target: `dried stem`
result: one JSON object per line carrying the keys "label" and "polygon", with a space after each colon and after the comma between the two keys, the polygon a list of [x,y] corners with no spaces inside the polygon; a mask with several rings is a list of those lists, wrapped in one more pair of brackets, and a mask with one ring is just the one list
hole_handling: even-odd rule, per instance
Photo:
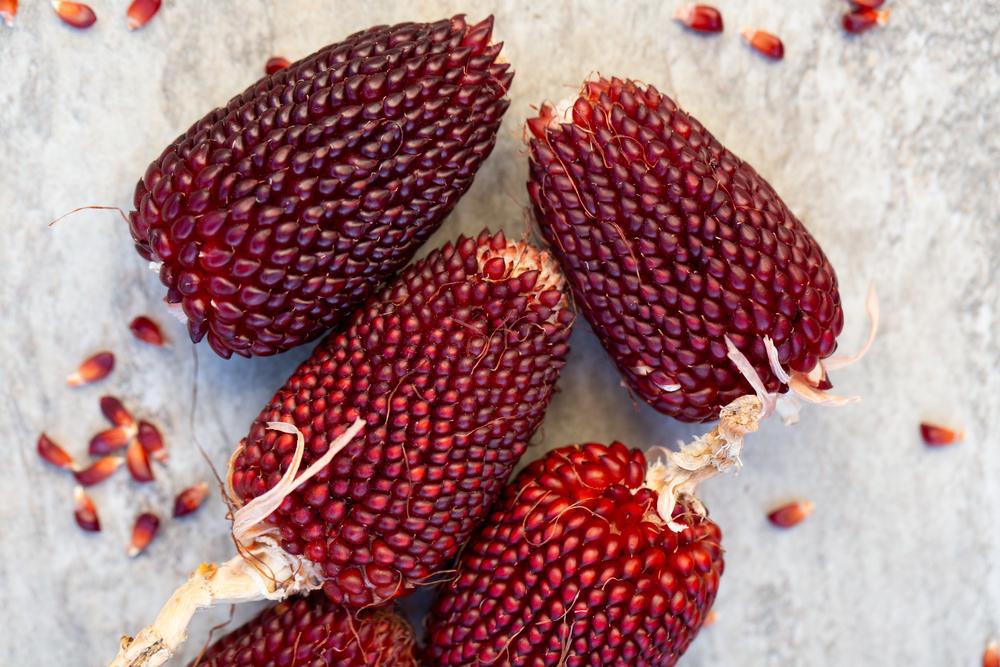
{"label": "dried stem", "polygon": [[738,469],[741,465],[739,457],[745,436],[757,430],[761,421],[777,411],[787,424],[797,422],[798,398],[817,404],[837,406],[858,401],[859,397],[834,397],[818,387],[818,381],[824,378],[826,369],[843,367],[859,360],[870,348],[875,338],[879,320],[879,306],[874,288],[870,286],[865,305],[870,319],[870,329],[865,342],[859,351],[852,355],[831,358],[825,365],[821,362],[810,374],[787,373],[779,362],[777,349],[768,336],[763,339],[770,367],[775,376],[793,391],[786,396],[770,393],[752,365],[727,336],[725,340],[730,359],[754,390],[754,394],[741,396],[720,410],[720,423],[708,433],[683,446],[676,452],[661,448],[664,457],[650,465],[646,477],[646,486],[658,492],[657,516],[673,530],[680,531],[685,527],[671,518],[680,496],[687,496],[695,510],[704,515],[704,507],[694,495],[695,486],[716,474]]}
{"label": "dried stem", "polygon": [[135,638],[122,637],[120,654],[110,663],[111,667],[155,667],[166,662],[185,641],[187,627],[196,611],[222,603],[233,603],[267,599],[279,600],[293,594],[308,592],[321,586],[318,576],[301,577],[304,561],[287,553],[277,545],[261,543],[252,550],[252,557],[244,553],[220,565],[203,563],[192,575],[170,598],[160,612],[153,624],[142,630]]}
{"label": "dried stem", "polygon": [[662,449],[663,459],[652,462],[647,471],[645,485],[658,493],[657,516],[673,530],[680,533],[686,526],[673,520],[673,511],[680,497],[687,496],[696,511],[704,515],[706,510],[694,494],[697,485],[719,473],[738,469],[741,465],[740,456],[745,436],[756,431],[761,421],[776,410],[776,396],[767,392],[762,381],[747,359],[727,337],[728,355],[753,388],[756,393],[739,397],[720,410],[720,421],[711,431],[682,446],[678,452]]}
{"label": "dried stem", "polygon": [[304,435],[293,425],[282,422],[269,422],[268,428],[295,435],[297,440],[295,453],[291,464],[274,487],[237,510],[233,515],[233,537],[239,555],[220,565],[203,563],[164,605],[153,624],[132,637],[123,637],[117,657],[110,663],[110,667],[156,667],[167,661],[185,641],[187,628],[197,610],[223,603],[235,603],[266,599],[281,600],[290,595],[305,593],[320,588],[323,580],[320,569],[305,558],[288,553],[281,546],[277,530],[265,522],[286,496],[326,467],[332,460],[364,427],[365,421],[358,418],[346,431],[332,442],[326,452],[299,475],[305,446]]}

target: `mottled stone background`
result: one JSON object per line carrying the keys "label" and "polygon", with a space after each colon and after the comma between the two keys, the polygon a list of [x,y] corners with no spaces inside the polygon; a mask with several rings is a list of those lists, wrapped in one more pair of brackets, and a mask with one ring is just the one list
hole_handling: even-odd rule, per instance
{"label": "mottled stone background", "polygon": [[[767,177],[818,238],[838,270],[848,316],[842,348],[852,349],[864,334],[863,296],[870,280],[879,287],[884,326],[869,358],[833,378],[839,392],[864,394],[864,403],[839,410],[810,409],[794,429],[771,422],[748,445],[742,474],[706,484],[703,497],[726,534],[727,568],[717,606],[718,622],[701,634],[682,664],[693,666],[975,665],[987,638],[1000,633],[1000,395],[998,330],[1000,21],[994,0],[888,1],[893,13],[888,27],[851,39],[837,25],[845,1],[715,0],[726,16],[726,33],[707,38],[684,32],[670,18],[676,2],[297,2],[165,0],[163,12],[140,33],[124,28],[125,0],[91,0],[101,19],[90,31],[76,32],[58,23],[45,1],[24,0],[14,28],[0,27],[0,430],[11,468],[0,479],[0,666],[99,665],[113,655],[119,635],[150,620],[167,594],[202,560],[224,558],[232,551],[219,499],[185,522],[167,521],[148,553],[132,561],[123,555],[133,515],[147,506],[165,514],[175,491],[210,474],[195,446],[196,437],[220,468],[257,411],[307,351],[266,359],[223,361],[199,345],[198,410],[192,416],[193,352],[181,328],[161,306],[162,287],[132,249],[126,227],[113,212],[83,212],[50,229],[45,223],[75,206],[97,203],[128,206],[135,181],[168,140],[261,75],[264,61],[275,53],[297,58],[369,24],[496,12],[496,31],[517,71],[498,149],[431,245],[486,225],[523,232],[526,166],[520,127],[534,103],[568,96],[591,71],[655,82]],[[94,490],[105,532],[86,536],[72,523],[71,480],[39,463],[32,445],[42,429],[78,454],[102,423],[96,399],[110,391],[163,427],[173,457],[154,485],[138,489],[123,471]],[[635,445],[672,444],[696,431],[632,404],[586,326],[580,324],[559,394],[529,456],[572,441],[621,439]],[[102,347],[119,353],[118,370],[100,386],[69,391],[62,380],[80,358]],[[816,503],[816,514],[794,531],[778,532],[763,517],[772,504],[801,495]],[[969,433],[964,445],[931,452],[920,443],[916,424],[924,418],[956,423]],[[175,345],[163,351],[135,344],[125,323],[144,312],[164,322]],[[767,28],[785,39],[787,58],[769,63],[742,44],[737,32],[744,26]],[[186,658],[227,611],[198,617]]]}

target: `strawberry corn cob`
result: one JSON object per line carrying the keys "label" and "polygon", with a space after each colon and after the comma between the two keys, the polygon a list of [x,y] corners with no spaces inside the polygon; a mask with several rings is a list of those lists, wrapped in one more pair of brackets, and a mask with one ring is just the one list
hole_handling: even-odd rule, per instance
{"label": "strawberry corn cob", "polygon": [[355,34],[258,81],[221,108],[212,111],[170,144],[148,168],[136,188],[129,226],[139,255],[157,265],[168,303],[180,305],[194,343],[206,337],[213,350],[224,357],[270,355],[311,340],[342,320],[409,260],[469,188],[477,170],[493,149],[513,74],[498,58],[503,43],[491,42],[493,17],[471,25],[458,15],[450,20],[374,27]]}
{"label": "strawberry corn cob", "polygon": [[349,611],[333,603],[320,592],[281,602],[212,644],[190,667],[292,666],[365,667],[372,665],[403,667],[417,667],[414,651],[414,638],[412,629],[407,621],[393,610],[378,610],[354,618]]}
{"label": "strawberry corn cob", "polygon": [[745,436],[757,430],[761,419],[773,409],[774,400],[745,356],[726,338],[727,356],[754,390],[720,409],[718,425],[676,452],[662,449],[662,457],[647,466],[645,455],[616,442],[609,446],[593,443],[557,449],[529,465],[501,495],[501,499],[460,556],[455,577],[440,590],[429,620],[428,658],[440,667],[495,663],[518,667],[573,667],[619,665],[642,667],[672,667],[703,625],[713,604],[724,568],[720,531],[695,493],[698,485],[717,474],[738,468]]}
{"label": "strawberry corn cob", "polygon": [[114,665],[160,665],[183,640],[185,628],[195,610],[215,602],[282,597],[321,588],[332,601],[354,610],[382,605],[424,583],[447,565],[486,513],[541,420],[564,362],[572,319],[561,276],[550,257],[528,245],[483,232],[477,239],[461,238],[413,264],[354,315],[346,327],[331,334],[298,369],[263,410],[232,457],[227,482],[234,507],[233,534],[241,554],[223,565],[203,565],[166,605],[155,623],[125,645]]}
{"label": "strawberry corn cob", "polygon": [[745,355],[769,392],[785,392],[789,385],[810,400],[832,400],[821,393],[830,387],[822,362],[834,352],[844,321],[835,271],[817,242],[757,171],[725,148],[697,121],[656,89],[624,79],[587,81],[571,107],[560,113],[547,104],[528,124],[530,132],[530,177],[528,189],[538,224],[566,274],[577,303],[633,391],[657,410],[686,422],[717,419],[721,408],[751,391],[748,381],[727,357],[726,336]]}
{"label": "strawberry corn cob", "polygon": [[428,662],[442,667],[487,664],[533,667],[628,665],[636,667],[666,667],[674,664],[697,634],[714,601],[724,568],[719,527],[696,510],[693,501],[682,497],[669,514],[676,531],[657,513],[658,492],[647,485],[647,463],[642,453],[616,442],[609,446],[594,443],[560,448],[529,465],[505,491],[494,510],[463,552],[453,581],[441,589],[429,620]]}

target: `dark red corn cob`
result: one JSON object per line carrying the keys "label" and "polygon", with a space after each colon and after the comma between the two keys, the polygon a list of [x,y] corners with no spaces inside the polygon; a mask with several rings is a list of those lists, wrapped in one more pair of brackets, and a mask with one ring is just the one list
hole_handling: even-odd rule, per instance
{"label": "dark red corn cob", "polygon": [[364,667],[374,665],[390,667],[417,667],[413,649],[415,636],[407,621],[394,611],[381,610],[355,618],[344,608],[331,602],[321,593],[285,600],[266,610],[252,620],[214,643],[192,667],[242,667],[252,665],[318,667]]}
{"label": "dark red corn cob", "polygon": [[238,602],[322,590],[330,600],[355,612],[384,604],[443,573],[495,499],[541,421],[567,353],[572,318],[562,277],[551,257],[530,246],[484,232],[476,239],[462,237],[414,263],[317,347],[262,411],[230,460],[226,482],[238,555],[222,564],[203,563],[169,599],[154,623],[122,641],[112,667],[155,667],[175,653],[184,641],[184,630],[198,609],[215,603]]}
{"label": "dark red corn cob", "polygon": [[455,578],[440,590],[429,621],[428,663],[440,666],[487,664],[533,667],[627,665],[635,667],[663,667],[675,664],[700,629],[715,598],[724,567],[718,527],[682,502],[674,508],[673,519],[684,527],[674,533],[657,514],[657,492],[643,485],[647,469],[644,455],[617,442],[609,446],[592,443],[558,449],[529,465],[510,486],[462,553]]}
{"label": "dark red corn cob", "polygon": [[493,17],[471,25],[460,16],[432,23],[382,26],[359,32],[257,82],[225,106],[208,114],[166,148],[137,185],[129,225],[140,255],[159,264],[167,302],[181,304],[193,342],[206,337],[219,355],[271,355],[313,339],[342,319],[408,261],[466,191],[495,142],[513,72],[497,59],[503,43],[491,43]]}
{"label": "dark red corn cob", "polygon": [[835,350],[843,319],[835,272],[817,242],[765,181],[750,166],[728,151],[699,122],[654,88],[616,79],[587,82],[565,119],[548,106],[527,124],[532,134],[529,192],[540,227],[565,271],[581,309],[633,390],[657,410],[687,422],[716,419],[721,407],[753,391],[727,356],[726,335],[751,362],[770,392],[786,390],[769,366],[764,337],[773,339],[782,367],[805,375]]}
{"label": "dark red corn cob", "polygon": [[410,590],[446,566],[490,506],[541,421],[566,354],[571,321],[561,277],[550,258],[532,247],[483,232],[477,240],[462,237],[406,269],[398,279],[357,313],[345,329],[332,334],[294,374],[255,421],[232,466],[231,487],[246,502],[272,488],[287,467],[296,443],[293,436],[266,429],[266,422],[291,422],[304,433],[306,450],[303,467],[323,454],[331,441],[358,417],[366,422],[363,437],[356,438],[317,475],[286,498],[270,521],[280,528],[283,549],[323,566],[326,592],[333,601],[356,607],[383,603]]}

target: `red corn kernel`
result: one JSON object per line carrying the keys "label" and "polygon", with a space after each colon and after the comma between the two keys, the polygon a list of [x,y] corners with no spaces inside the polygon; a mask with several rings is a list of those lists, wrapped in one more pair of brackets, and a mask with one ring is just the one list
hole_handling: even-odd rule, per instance
{"label": "red corn kernel", "polygon": [[74,464],[72,457],[62,448],[43,433],[39,437],[37,443],[37,450],[41,458],[53,465],[65,469],[72,469]]}
{"label": "red corn kernel", "polygon": [[687,4],[677,9],[673,17],[692,30],[704,33],[717,33],[723,31],[723,23],[722,16],[718,9],[708,5],[694,4]]}
{"label": "red corn kernel", "polygon": [[208,486],[206,482],[201,482],[184,490],[176,496],[173,514],[174,517],[181,517],[192,513],[198,509],[207,497],[208,493]]}
{"label": "red corn kernel", "polygon": [[856,34],[864,32],[877,25],[886,25],[890,14],[889,10],[878,10],[863,8],[858,8],[845,13],[842,20],[842,24],[845,31],[852,34]]}
{"label": "red corn kernel", "polygon": [[78,369],[67,377],[67,385],[74,387],[92,383],[107,377],[113,369],[115,364],[115,357],[112,352],[103,351],[93,355],[82,362]]}
{"label": "red corn kernel", "polygon": [[268,58],[265,65],[265,71],[267,75],[271,75],[281,70],[286,68],[290,65],[290,61],[286,58],[279,56]]}
{"label": "red corn kernel", "polygon": [[771,59],[776,60],[783,60],[784,52],[783,42],[776,36],[764,31],[749,29],[744,29],[741,34],[747,43],[758,52]]}
{"label": "red corn kernel", "polygon": [[151,345],[158,346],[163,346],[165,343],[165,338],[158,324],[150,318],[146,316],[138,316],[129,323],[129,328],[136,338]]}
{"label": "red corn kernel", "polygon": [[960,431],[956,431],[943,426],[923,421],[920,425],[920,433],[925,443],[930,446],[940,446],[953,444],[961,441],[964,437],[964,433]]}
{"label": "red corn kernel", "polygon": [[507,265],[503,257],[493,257],[485,262],[483,266],[482,271],[485,277],[491,280],[499,280],[503,278],[507,270]]}
{"label": "red corn kernel", "polygon": [[540,108],[536,117],[529,118],[526,122],[526,126],[533,136],[539,139],[544,139],[545,135],[545,130],[550,126],[555,115],[555,109],[549,104],[545,103]]}
{"label": "red corn kernel", "polygon": [[134,557],[143,552],[152,540],[157,534],[160,522],[158,517],[152,513],[146,512],[141,514],[137,517],[133,527],[131,539],[127,552],[129,557]]}
{"label": "red corn kernel", "polygon": [[878,9],[884,4],[884,0],[849,0],[852,5],[857,8],[872,9]]}
{"label": "red corn kernel", "polygon": [[119,450],[127,445],[131,439],[132,435],[132,430],[126,427],[115,427],[100,432],[93,436],[89,443],[88,452],[91,456],[101,456],[109,454]]}
{"label": "red corn kernel", "polygon": [[824,369],[822,369],[822,374],[817,382],[813,387],[821,391],[825,391],[833,388],[832,383],[828,375]]}
{"label": "red corn kernel", "polygon": [[126,460],[130,474],[135,481],[142,483],[153,481],[154,477],[147,453],[140,443],[134,439],[129,445],[126,451]]}
{"label": "red corn kernel", "polygon": [[64,23],[78,29],[83,29],[88,28],[96,22],[97,17],[91,7],[84,3],[61,0],[53,0],[52,5],[55,12]]}
{"label": "red corn kernel", "polygon": [[811,514],[814,508],[810,501],[795,501],[777,508],[768,514],[768,520],[776,526],[787,528],[795,526]]}
{"label": "red corn kernel", "polygon": [[996,640],[992,640],[987,645],[984,651],[982,661],[982,667],[1000,667],[1000,644]]}
{"label": "red corn kernel", "polygon": [[161,6],[161,0],[133,0],[127,10],[127,28],[130,30],[135,30],[144,26],[159,10]]}
{"label": "red corn kernel", "polygon": [[91,486],[100,482],[106,479],[118,469],[124,462],[121,457],[111,456],[104,456],[96,461],[86,468],[74,471],[74,476],[81,485],[86,486]]}
{"label": "red corn kernel", "polygon": [[138,426],[137,439],[147,454],[160,463],[165,463],[168,458],[168,453],[164,446],[160,431],[152,424],[146,421],[140,421]]}
{"label": "red corn kernel", "polygon": [[133,417],[124,406],[119,399],[113,396],[107,395],[100,398],[100,407],[103,414],[112,425],[123,427],[135,427],[135,422]]}
{"label": "red corn kernel", "polygon": [[99,532],[101,528],[95,505],[90,497],[84,491],[82,487],[76,486],[74,490],[74,515],[77,523],[83,530],[91,532]]}
{"label": "red corn kernel", "polygon": [[18,5],[18,0],[0,0],[0,16],[6,24],[8,26],[13,26],[15,16],[16,16]]}

